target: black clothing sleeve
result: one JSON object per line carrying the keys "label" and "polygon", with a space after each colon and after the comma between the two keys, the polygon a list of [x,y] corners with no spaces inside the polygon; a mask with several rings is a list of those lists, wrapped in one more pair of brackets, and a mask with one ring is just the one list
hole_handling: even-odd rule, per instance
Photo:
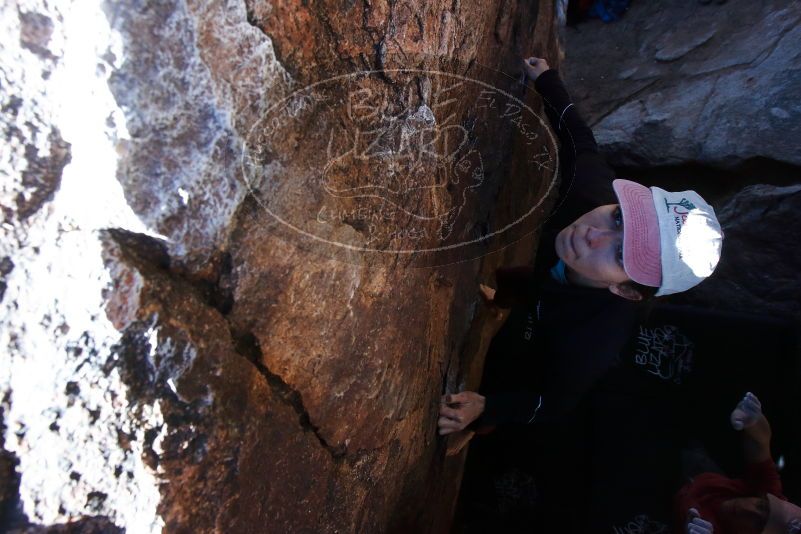
{"label": "black clothing sleeve", "polygon": [[614,170],[608,165],[603,155],[599,153],[596,139],[574,104],[557,70],[551,69],[541,74],[535,82],[535,88],[542,97],[545,113],[560,142],[560,167],[562,178],[559,190],[560,202],[555,211],[554,223],[558,220],[561,227],[566,226],[582,214],[598,206],[617,202],[612,187],[612,182],[615,178]]}
{"label": "black clothing sleeve", "polygon": [[[595,138],[572,102],[557,70],[551,69],[541,74],[535,82],[535,87],[543,99],[545,112],[553,129],[557,134],[561,145],[560,154],[560,165],[562,177],[560,188],[560,200],[546,226],[541,239],[541,249],[547,249],[559,229],[566,227],[581,215],[603,204],[617,203],[611,184],[616,176],[598,150]],[[496,270],[496,304],[504,309],[534,301],[533,281],[536,274],[544,272],[557,261],[552,250],[543,250],[538,256],[538,264],[545,262],[551,265],[538,265],[536,269],[530,266],[503,267]]]}
{"label": "black clothing sleeve", "polygon": [[573,159],[586,152],[597,153],[598,149],[596,141],[591,130],[580,115],[561,79],[557,70],[551,69],[542,73],[535,82],[535,87],[538,93],[542,96],[545,112],[554,131],[557,135],[563,150],[573,155]]}
{"label": "black clothing sleeve", "polygon": [[476,428],[495,426],[499,424],[528,424],[534,422],[542,405],[543,397],[532,391],[519,391],[490,394],[485,396],[485,410],[475,424]]}
{"label": "black clothing sleeve", "polygon": [[[623,340],[615,339],[625,329],[627,313],[620,313],[626,306],[607,291],[565,286],[559,301],[560,321],[547,327],[562,340],[549,348],[539,345],[535,350],[549,353],[540,355],[551,362],[546,368],[547,379],[539,391],[522,391],[518,387],[507,391],[496,390],[485,393],[485,411],[475,423],[476,427],[512,423],[531,423],[559,417],[574,408],[622,347]],[[543,99],[545,113],[560,142],[560,201],[545,226],[535,266],[506,267],[496,270],[496,286],[495,303],[502,308],[538,305],[543,283],[548,283],[548,271],[557,261],[552,242],[557,232],[585,213],[601,205],[617,202],[612,186],[615,175],[599,152],[594,135],[579,113],[556,70],[551,69],[539,75],[534,86]],[[599,302],[607,302],[593,319],[583,324],[576,318],[588,314]],[[584,293],[602,296],[586,298]]]}
{"label": "black clothing sleeve", "polygon": [[604,375],[617,363],[639,320],[641,303],[620,298],[607,290],[560,285],[545,282],[536,303],[526,312],[516,312],[523,319],[509,326],[512,334],[494,338],[488,353],[480,393],[485,396],[485,411],[476,423],[476,427],[509,424],[524,424],[543,423],[558,420],[573,412]]}

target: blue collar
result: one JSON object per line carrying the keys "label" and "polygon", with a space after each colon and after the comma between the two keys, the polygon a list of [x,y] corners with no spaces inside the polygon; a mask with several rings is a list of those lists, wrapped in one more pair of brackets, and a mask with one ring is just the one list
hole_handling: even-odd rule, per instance
{"label": "blue collar", "polygon": [[570,285],[566,277],[565,268],[565,264],[560,258],[558,261],[549,271],[552,278],[558,283],[562,285]]}

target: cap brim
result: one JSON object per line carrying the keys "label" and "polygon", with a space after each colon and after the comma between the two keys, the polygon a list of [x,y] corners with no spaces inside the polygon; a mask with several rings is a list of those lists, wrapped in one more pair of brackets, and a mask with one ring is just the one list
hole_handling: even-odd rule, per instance
{"label": "cap brim", "polygon": [[633,281],[650,287],[660,287],[662,280],[661,252],[659,225],[656,210],[650,189],[637,183],[617,178],[613,183],[613,188],[621,207],[624,231],[623,246],[623,256],[624,270]]}

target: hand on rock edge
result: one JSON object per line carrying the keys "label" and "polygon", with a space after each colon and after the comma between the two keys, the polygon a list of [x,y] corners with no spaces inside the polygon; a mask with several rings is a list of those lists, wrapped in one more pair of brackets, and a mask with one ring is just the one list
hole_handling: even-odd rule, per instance
{"label": "hand on rock edge", "polygon": [[524,71],[529,78],[534,81],[544,72],[550,69],[550,68],[546,60],[542,58],[530,57],[523,60],[523,65]]}
{"label": "hand on rock edge", "polygon": [[479,284],[479,292],[483,302],[489,309],[491,314],[491,318],[497,321],[501,321],[504,320],[507,314],[505,310],[497,306],[494,300],[496,292],[496,290],[483,284]]}
{"label": "hand on rock edge", "polygon": [[495,306],[494,299],[496,291],[495,289],[480,283],[479,288],[479,292],[485,304],[489,306],[494,307]]}
{"label": "hand on rock edge", "polygon": [[485,398],[481,395],[477,393],[469,391],[464,391],[459,393],[442,396],[439,413],[438,428],[439,435],[445,435],[463,430],[483,413],[485,404]]}

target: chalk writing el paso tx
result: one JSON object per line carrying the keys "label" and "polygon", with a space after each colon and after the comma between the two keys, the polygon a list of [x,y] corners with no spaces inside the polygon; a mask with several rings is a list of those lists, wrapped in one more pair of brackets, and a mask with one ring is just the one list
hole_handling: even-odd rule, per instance
{"label": "chalk writing el paso tx", "polygon": [[533,152],[528,158],[529,163],[535,166],[537,170],[542,171],[548,171],[552,170],[551,163],[552,163],[552,159],[549,151],[547,145],[543,145],[539,152]]}
{"label": "chalk writing el paso tx", "polygon": [[530,145],[539,138],[539,131],[540,126],[539,122],[531,124],[524,119],[524,112],[525,108],[521,105],[508,100],[508,98],[493,90],[486,89],[481,91],[477,100],[476,107],[478,109],[484,108],[496,112],[499,118],[505,119],[516,127],[519,132],[525,137],[527,145]]}

